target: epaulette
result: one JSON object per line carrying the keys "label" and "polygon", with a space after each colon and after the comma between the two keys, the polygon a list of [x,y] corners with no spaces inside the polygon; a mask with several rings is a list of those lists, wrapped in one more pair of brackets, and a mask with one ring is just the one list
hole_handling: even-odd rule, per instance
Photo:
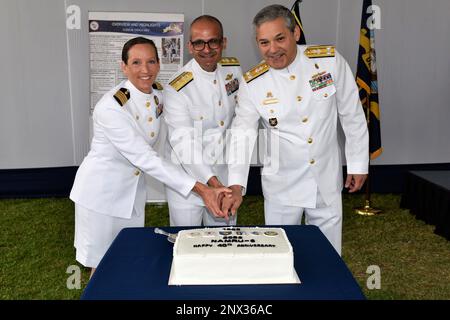
{"label": "epaulette", "polygon": [[223,66],[240,66],[240,63],[238,59],[233,57],[224,57],[218,62]]}
{"label": "epaulette", "polygon": [[262,75],[268,71],[269,71],[269,65],[264,61],[262,62],[245,73],[244,76],[245,81],[248,83],[252,81]]}
{"label": "epaulette", "polygon": [[330,45],[320,45],[316,46],[310,46],[304,51],[305,55],[309,58],[319,58],[334,57],[335,55],[335,47]]}
{"label": "epaulette", "polygon": [[152,88],[158,90],[162,91],[163,90],[163,86],[158,82],[155,81],[152,86]]}
{"label": "epaulette", "polygon": [[115,100],[119,103],[119,105],[123,107],[127,102],[130,98],[130,92],[128,89],[124,88],[120,88],[114,95]]}
{"label": "epaulette", "polygon": [[172,81],[171,80],[170,84],[176,91],[180,91],[183,88],[188,84],[193,81],[193,73],[191,72],[184,72],[181,74]]}

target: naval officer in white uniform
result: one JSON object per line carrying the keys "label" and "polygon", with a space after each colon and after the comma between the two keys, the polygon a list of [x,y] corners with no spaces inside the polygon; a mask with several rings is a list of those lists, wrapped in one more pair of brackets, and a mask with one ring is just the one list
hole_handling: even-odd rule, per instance
{"label": "naval officer in white uniform", "polygon": [[[166,157],[179,162],[179,167],[203,183],[218,187],[227,184],[228,175],[225,148],[226,129],[230,126],[234,113],[239,85],[242,72],[237,58],[222,58],[222,52],[226,47],[227,40],[223,35],[223,28],[221,22],[213,16],[205,15],[197,18],[191,24],[188,48],[193,57],[182,69],[173,76],[169,85],[164,89],[165,113],[165,119],[168,126],[168,140],[166,152]],[[176,226],[223,225],[236,223],[236,216],[221,218],[216,217],[209,212],[202,199],[196,193],[183,194],[171,186],[166,184],[166,192],[169,208],[171,225]],[[229,201],[225,197],[224,202]]]}
{"label": "naval officer in white uniform", "polygon": [[[254,18],[257,44],[264,61],[244,74],[239,93],[239,104],[232,127],[234,147],[244,139],[254,140],[259,119],[268,132],[266,162],[271,164],[262,170],[262,184],[265,201],[265,222],[269,225],[279,225],[300,224],[304,212],[306,223],[318,226],[340,255],[341,252],[342,207],[341,196],[343,178],[340,149],[338,144],[337,125],[339,119],[345,135],[345,153],[347,164],[347,175],[345,186],[351,193],[359,190],[364,183],[368,170],[368,130],[354,77],[344,58],[331,46],[300,46],[295,43],[300,38],[300,31],[291,12],[283,6],[273,5],[261,10]],[[232,155],[228,182],[232,189],[239,190],[247,184],[249,165],[237,162],[238,153]]]}
{"label": "naval officer in white uniform", "polygon": [[224,192],[229,192],[224,188],[211,188],[197,181],[171,163],[160,158],[152,147],[157,140],[163,110],[162,87],[154,82],[158,74],[160,67],[156,47],[152,41],[142,37],[130,39],[123,47],[121,68],[128,80],[122,82],[103,96],[96,106],[93,115],[94,134],[90,151],[82,163],[77,173],[70,197],[75,203],[75,235],[76,259],[85,266],[95,269],[111,243],[121,229],[127,227],[144,227],[146,192],[144,173],[148,174],[184,195],[196,192],[214,214],[221,216],[218,197]]}

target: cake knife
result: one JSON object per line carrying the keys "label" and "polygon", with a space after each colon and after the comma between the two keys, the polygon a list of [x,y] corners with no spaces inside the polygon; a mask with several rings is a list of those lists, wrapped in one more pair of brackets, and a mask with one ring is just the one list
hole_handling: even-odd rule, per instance
{"label": "cake knife", "polygon": [[154,231],[155,233],[165,235],[167,236],[167,240],[172,243],[175,243],[176,237],[177,239],[177,234],[172,234],[165,231],[159,228],[155,228]]}

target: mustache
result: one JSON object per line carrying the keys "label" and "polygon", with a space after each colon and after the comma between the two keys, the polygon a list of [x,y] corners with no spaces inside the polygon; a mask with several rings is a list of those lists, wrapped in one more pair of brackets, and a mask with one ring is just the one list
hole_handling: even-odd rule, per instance
{"label": "mustache", "polygon": [[279,52],[272,53],[268,53],[265,55],[269,58],[276,58],[281,56],[286,52],[282,51],[277,51]]}
{"label": "mustache", "polygon": [[204,57],[210,58],[215,56],[217,53],[215,52],[212,52],[208,53],[200,53],[199,56]]}

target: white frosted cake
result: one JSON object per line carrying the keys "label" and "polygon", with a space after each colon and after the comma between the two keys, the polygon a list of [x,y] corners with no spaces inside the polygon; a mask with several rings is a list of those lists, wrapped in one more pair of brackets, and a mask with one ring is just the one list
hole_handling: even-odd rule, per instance
{"label": "white frosted cake", "polygon": [[283,229],[275,228],[219,227],[221,228],[211,228],[184,230],[179,232],[173,249],[173,259],[169,283],[171,285],[195,285],[218,284],[263,284],[286,283],[300,283],[294,268],[293,255],[293,249]]}

